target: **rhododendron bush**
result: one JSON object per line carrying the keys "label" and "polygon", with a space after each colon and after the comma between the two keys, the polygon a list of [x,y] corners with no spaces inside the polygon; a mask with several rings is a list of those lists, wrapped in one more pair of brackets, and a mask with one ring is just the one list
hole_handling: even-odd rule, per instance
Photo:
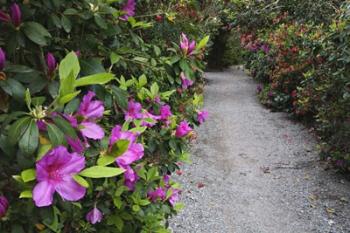
{"label": "rhododendron bush", "polygon": [[[0,167],[1,171],[0,188],[0,231],[17,233],[44,232],[101,232],[167,232],[166,219],[183,207],[180,201],[181,186],[172,179],[172,173],[179,169],[179,163],[189,161],[188,142],[195,137],[194,127],[203,123],[209,115],[202,107],[203,99],[202,93],[205,48],[210,38],[197,19],[192,22],[192,29],[198,29],[194,34],[183,29],[170,44],[169,39],[148,33],[156,24],[167,22],[167,27],[177,27],[177,18],[182,18],[181,5],[187,9],[193,7],[187,2],[158,1],[159,11],[148,12],[149,1],[120,0],[110,1],[76,0],[51,0],[9,1],[0,0]],[[196,12],[204,18],[206,13]]]}
{"label": "rhododendron bush", "polygon": [[[349,3],[345,1],[305,1],[301,4],[312,5],[312,8],[304,8],[301,13],[299,4],[295,5],[293,0],[285,0],[275,4],[269,5],[265,2],[248,1],[237,15],[239,27],[241,34],[241,44],[245,51],[246,66],[250,71],[253,77],[260,83],[257,88],[258,95],[262,103],[275,110],[282,110],[288,112],[293,116],[304,121],[310,125],[320,140],[321,156],[330,160],[342,170],[350,171],[349,122],[350,103],[349,94],[349,42],[348,38],[349,12]],[[247,18],[253,14],[258,15],[259,22]],[[320,12],[319,16],[315,16],[316,12]],[[319,24],[320,20],[324,24]]]}

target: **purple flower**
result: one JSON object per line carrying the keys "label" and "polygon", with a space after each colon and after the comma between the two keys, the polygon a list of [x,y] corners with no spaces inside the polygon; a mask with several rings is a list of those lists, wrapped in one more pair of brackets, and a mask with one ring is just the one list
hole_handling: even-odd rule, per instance
{"label": "purple flower", "polygon": [[122,10],[125,14],[121,17],[120,18],[121,20],[125,20],[125,21],[129,19],[127,18],[134,16],[135,14],[136,5],[136,1],[134,0],[127,0],[127,2],[122,8]]}
{"label": "purple flower", "polygon": [[266,55],[267,54],[270,52],[270,48],[267,44],[263,44],[261,47],[261,51],[262,49]]}
{"label": "purple flower", "polygon": [[109,141],[110,147],[112,147],[114,143],[121,139],[130,141],[128,148],[127,149],[121,156],[117,157],[116,161],[119,166],[125,169],[134,162],[141,159],[143,157],[144,153],[144,149],[142,144],[138,143],[136,143],[136,136],[134,133],[127,131],[123,131],[121,130],[121,126],[118,125],[112,129],[112,133]]}
{"label": "purple flower", "polygon": [[51,53],[47,53],[46,56],[46,60],[47,70],[49,75],[52,75],[56,69],[57,65],[56,59],[55,58],[53,54]]}
{"label": "purple flower", "polygon": [[156,202],[158,200],[164,200],[166,197],[166,191],[162,188],[160,187],[158,188],[154,191],[152,191],[148,192],[148,197],[152,202]]}
{"label": "purple flower", "polygon": [[169,184],[170,179],[170,175],[164,175],[163,178],[164,183],[167,185]]}
{"label": "purple flower", "polygon": [[136,172],[129,166],[127,166],[124,175],[124,185],[127,186],[130,191],[134,190],[136,182],[137,182],[139,178]]}
{"label": "purple flower", "polygon": [[183,137],[189,134],[192,130],[192,128],[190,127],[188,122],[186,121],[182,121],[178,126],[176,130],[175,136],[179,138]]}
{"label": "purple flower", "polygon": [[168,120],[170,116],[171,117],[172,115],[171,108],[170,106],[166,104],[166,105],[161,106],[160,111],[160,119],[163,120]]}
{"label": "purple flower", "polygon": [[78,124],[77,118],[71,117],[66,117],[69,121],[73,127],[79,128],[83,136],[92,139],[96,140],[104,138],[104,130],[95,122],[103,116],[104,108],[102,101],[94,100],[93,99],[95,96],[95,92],[89,91],[83,98],[77,113],[78,117],[84,119]]}
{"label": "purple flower", "polygon": [[199,111],[197,114],[197,119],[200,124],[204,123],[207,119],[209,114],[207,111]]}
{"label": "purple flower", "polygon": [[0,196],[0,218],[4,217],[5,216],[9,206],[9,203],[6,197],[4,196]]}
{"label": "purple flower", "polygon": [[77,183],[72,177],[85,168],[85,158],[75,153],[69,153],[66,148],[62,146],[58,146],[50,151],[41,159],[36,164],[36,178],[38,182],[34,188],[33,193],[33,198],[36,206],[41,207],[52,205],[54,192],[57,192],[64,200],[73,201],[77,201],[83,198],[86,192],[86,189]]}
{"label": "purple flower", "polygon": [[101,222],[103,217],[103,214],[98,208],[94,207],[91,211],[87,213],[86,218],[86,220],[92,224],[95,224]]}
{"label": "purple flower", "polygon": [[140,103],[133,101],[135,100],[130,100],[128,103],[128,109],[125,115],[125,120],[129,120],[140,119],[143,117],[142,112],[142,107]]}
{"label": "purple flower", "polygon": [[176,206],[174,205],[180,200],[180,196],[181,190],[177,189],[171,189],[172,193],[170,197],[169,198],[169,202],[172,206]]}
{"label": "purple flower", "polygon": [[84,152],[85,148],[82,141],[77,137],[78,138],[74,139],[68,136],[66,136],[67,143],[70,145],[73,151],[79,154],[82,154]]}
{"label": "purple flower", "polygon": [[12,23],[13,23],[15,27],[19,27],[21,23],[21,15],[22,15],[20,7],[15,3],[13,4],[12,4],[10,8],[11,16]]}
{"label": "purple flower", "polygon": [[181,34],[180,47],[182,51],[185,56],[189,55],[189,56],[193,54],[194,51],[196,46],[196,42],[194,40],[190,42],[186,35],[186,34],[183,33]]}
{"label": "purple flower", "polygon": [[0,50],[0,71],[4,69],[3,68],[5,67],[6,58],[6,55],[3,49],[1,47]]}
{"label": "purple flower", "polygon": [[182,84],[182,89],[186,90],[187,89],[191,86],[193,85],[193,81],[187,78],[183,72],[181,72],[180,76]]}
{"label": "purple flower", "polygon": [[259,84],[256,89],[257,91],[257,93],[261,93],[263,89],[263,88],[262,84]]}
{"label": "purple flower", "polygon": [[268,93],[268,97],[272,98],[274,95],[272,91],[269,91]]}
{"label": "purple flower", "polygon": [[86,119],[90,120],[94,120],[98,119],[102,117],[104,112],[104,106],[102,101],[94,100],[92,99],[94,98],[96,94],[94,92],[90,91],[83,97],[82,103],[81,103],[78,111],[77,114],[84,117]]}
{"label": "purple flower", "polygon": [[160,116],[157,116],[152,114],[147,111],[145,111],[142,118],[143,120],[141,124],[143,126],[149,127],[153,127],[157,122],[160,118]]}
{"label": "purple flower", "polygon": [[142,144],[140,143],[134,143],[130,145],[129,146],[126,152],[125,152],[115,160],[120,167],[124,168],[139,160],[143,157],[144,153],[144,148]]}

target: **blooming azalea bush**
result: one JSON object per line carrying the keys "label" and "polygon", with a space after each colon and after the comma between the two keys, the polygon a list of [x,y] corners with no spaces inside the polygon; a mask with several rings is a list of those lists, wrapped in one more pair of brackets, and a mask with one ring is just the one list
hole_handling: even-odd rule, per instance
{"label": "blooming azalea bush", "polygon": [[[1,1],[0,20],[0,130],[1,177],[0,182],[0,226],[1,232],[157,232],[167,232],[166,219],[183,207],[180,201],[181,186],[170,177],[179,167],[179,163],[189,161],[188,142],[195,138],[194,127],[203,123],[209,114],[202,108],[203,99],[202,92],[205,48],[210,36],[195,37],[205,31],[197,24],[199,33],[178,33],[176,43],[169,43],[168,38],[153,37],[149,32],[158,21],[154,19],[154,12],[147,12],[148,1],[120,1],[58,0],[52,1],[32,0],[20,2]],[[171,13],[175,17],[172,23],[176,25],[177,4],[170,2]]]}
{"label": "blooming azalea bush", "polygon": [[[345,170],[349,170],[350,164],[348,143],[349,139],[349,104],[347,84],[349,80],[346,74],[348,67],[348,41],[346,40],[349,10],[349,4],[345,3],[339,8],[341,1],[334,1],[334,5],[328,9],[330,2],[312,3],[313,7],[302,13],[297,11],[298,5],[293,11],[293,4],[283,4],[279,10],[273,12],[268,10],[270,6],[260,6],[254,13],[260,13],[260,18],[264,18],[269,23],[257,24],[252,20],[247,27],[240,23],[241,43],[245,50],[246,66],[254,77],[261,83],[256,88],[262,103],[274,109],[286,111],[312,125],[320,138],[321,156],[335,162],[337,166]],[[319,7],[319,11],[328,17],[311,17],[316,11],[314,7]],[[241,20],[248,20],[244,15],[237,17]],[[322,19],[324,24],[316,26],[314,25]],[[306,0],[304,4],[310,4]],[[285,1],[290,3],[294,1]]]}

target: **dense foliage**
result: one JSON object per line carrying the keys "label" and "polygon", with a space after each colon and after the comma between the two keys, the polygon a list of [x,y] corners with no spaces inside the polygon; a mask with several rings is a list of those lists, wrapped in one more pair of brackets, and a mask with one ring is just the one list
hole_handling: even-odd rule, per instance
{"label": "dense foliage", "polygon": [[171,180],[171,174],[179,168],[179,161],[189,161],[188,142],[195,137],[194,127],[204,122],[208,114],[201,109],[203,100],[202,91],[205,48],[211,35],[217,32],[220,22],[215,15],[221,2],[201,1],[188,1],[110,0],[106,1],[90,0],[40,0],[20,1],[0,0],[0,167],[1,171],[0,188],[0,231],[13,233],[50,232],[64,233],[73,232],[167,232],[166,219],[183,207],[178,198],[181,191],[180,185]]}
{"label": "dense foliage", "polygon": [[[250,70],[252,75],[262,84],[257,87],[261,102],[274,109],[286,111],[303,120],[313,125],[321,140],[322,155],[326,158],[331,158],[340,167],[348,170],[350,166],[350,149],[349,145],[350,135],[350,110],[349,41],[350,15],[348,2],[338,1],[305,1],[301,4],[297,4],[293,1],[286,0],[274,2],[270,4],[260,1],[247,1],[243,3],[239,0],[237,19],[237,24],[241,33],[241,43],[245,50],[246,67]],[[313,7],[305,7],[311,4]]]}

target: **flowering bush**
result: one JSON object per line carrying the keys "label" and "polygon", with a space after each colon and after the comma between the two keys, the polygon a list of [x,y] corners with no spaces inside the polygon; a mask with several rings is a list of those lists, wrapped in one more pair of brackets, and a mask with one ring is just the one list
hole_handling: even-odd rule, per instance
{"label": "flowering bush", "polygon": [[[312,22],[308,17],[316,12],[314,8],[303,18],[301,12],[284,9],[284,7],[293,7],[293,5],[284,5],[281,9],[287,12],[279,11],[259,16],[268,20],[271,24],[258,25],[251,21],[249,31],[241,24],[241,43],[246,52],[245,58],[247,59],[246,67],[250,70],[253,76],[261,83],[257,89],[259,96],[263,103],[274,109],[287,111],[309,123],[313,124],[319,136],[323,157],[331,159],[337,165],[346,170],[350,169],[349,145],[349,104],[347,84],[350,82],[346,74],[348,67],[348,52],[347,27],[349,23],[348,14],[349,16],[348,3],[344,3],[341,8],[332,13],[324,13],[328,10],[334,11],[320,5],[324,3],[317,3],[322,14],[327,14],[323,25],[315,26],[314,22],[318,22],[321,18],[316,18]],[[339,5],[341,1],[334,1],[333,10]],[[266,12],[267,8],[259,8],[258,12]],[[323,4],[332,4],[328,2]]]}
{"label": "flowering bush", "polygon": [[[202,70],[205,66],[203,59],[209,36],[198,38],[189,33],[178,34],[176,43],[168,43],[168,38],[152,38],[148,32],[160,19],[146,11],[149,1],[116,1],[58,0],[52,1],[33,0],[15,3],[6,0],[0,10],[0,24],[2,28],[0,35],[0,162],[1,174],[0,185],[0,232],[167,232],[166,219],[183,207],[178,198],[181,192],[180,185],[171,180],[171,174],[178,169],[178,161],[188,161],[188,141],[196,136],[192,128],[204,122],[209,115],[202,108]],[[174,16],[166,18],[176,24],[176,2],[168,2]],[[199,24],[198,30],[203,31]]]}

